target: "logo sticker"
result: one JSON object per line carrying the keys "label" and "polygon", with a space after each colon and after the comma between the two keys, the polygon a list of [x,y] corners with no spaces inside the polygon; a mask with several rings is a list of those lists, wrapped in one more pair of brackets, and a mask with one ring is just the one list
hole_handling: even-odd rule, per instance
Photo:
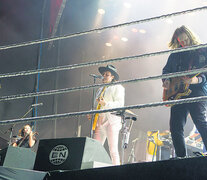
{"label": "logo sticker", "polygon": [[58,145],[56,146],[52,149],[50,153],[49,158],[50,163],[52,163],[54,165],[60,165],[65,162],[68,156],[69,152],[68,153],[68,148],[64,145]]}

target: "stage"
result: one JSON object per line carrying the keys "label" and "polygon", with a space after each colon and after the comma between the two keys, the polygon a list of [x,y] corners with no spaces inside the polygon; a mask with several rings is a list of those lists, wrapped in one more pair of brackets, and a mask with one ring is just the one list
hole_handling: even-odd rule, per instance
{"label": "stage", "polygon": [[20,169],[10,168],[0,166],[0,179],[11,179],[20,180],[24,179],[35,180],[64,180],[68,179],[73,180],[92,179],[105,180],[113,180],[117,179],[118,180],[123,179],[132,180],[137,179],[141,180],[158,179],[164,180],[168,179],[191,180],[195,180],[206,179],[207,177],[206,171],[207,171],[207,157],[196,157],[194,158],[189,158],[174,160],[167,160],[163,161],[151,162],[136,163],[117,166],[104,167],[100,168],[96,168],[77,170],[66,170],[44,171],[40,171]]}

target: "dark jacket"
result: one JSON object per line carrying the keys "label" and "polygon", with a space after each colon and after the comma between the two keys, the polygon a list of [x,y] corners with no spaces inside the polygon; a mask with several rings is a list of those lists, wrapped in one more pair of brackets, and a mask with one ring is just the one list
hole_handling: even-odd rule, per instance
{"label": "dark jacket", "polygon": [[[169,57],[167,63],[163,69],[163,74],[178,72],[190,70],[194,69],[198,69],[206,66],[207,64],[207,48],[204,48],[196,50],[182,52],[176,53],[172,53]],[[200,80],[199,84],[191,84],[189,87],[192,91],[190,95],[188,97],[202,96],[206,96],[207,94],[207,80],[206,82],[207,73],[202,73],[198,75],[197,76],[197,77],[201,77]],[[189,75],[192,77],[195,75]]]}

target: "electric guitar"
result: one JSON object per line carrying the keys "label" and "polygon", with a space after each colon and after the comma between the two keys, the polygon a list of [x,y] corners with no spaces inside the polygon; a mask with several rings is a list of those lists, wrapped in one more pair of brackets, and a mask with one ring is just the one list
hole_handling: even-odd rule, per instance
{"label": "electric guitar", "polygon": [[[163,101],[172,100],[177,100],[181,98],[182,97],[184,97],[190,95],[191,91],[189,88],[189,86],[190,84],[184,82],[182,78],[184,77],[175,77],[170,79],[170,84],[169,89],[164,89],[163,92]],[[165,105],[168,107],[172,106],[174,105]]]}
{"label": "electric guitar", "polygon": [[[192,92],[189,88],[190,84],[189,83],[185,83],[182,76],[178,77],[170,78],[170,84],[169,89],[164,89],[163,92],[163,101],[172,100],[177,100],[183,97],[190,95],[191,91]],[[201,74],[202,73],[197,73],[197,74],[191,77],[192,78],[197,76]],[[174,105],[172,104],[168,105],[166,105],[164,106],[170,107]],[[206,64],[205,66],[202,67],[205,68],[207,67],[207,65]]]}

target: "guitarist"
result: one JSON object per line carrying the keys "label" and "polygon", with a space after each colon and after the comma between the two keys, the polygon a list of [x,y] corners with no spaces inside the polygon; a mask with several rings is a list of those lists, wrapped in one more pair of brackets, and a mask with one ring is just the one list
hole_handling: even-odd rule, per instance
{"label": "guitarist", "polygon": [[[207,102],[205,101],[200,101],[200,102],[180,104],[178,105],[174,105],[171,107],[170,124],[170,128],[171,134],[177,157],[186,157],[186,151],[184,137],[184,127],[186,123],[187,116],[190,112],[190,114],[194,123],[196,127],[200,133],[203,140],[205,146],[207,147],[207,122],[206,118]],[[187,51],[176,53],[172,53],[169,57],[167,63],[163,69],[163,74],[190,70],[203,67],[207,64],[207,48],[197,49],[198,50]],[[189,77],[185,76],[180,79],[183,83],[189,85],[190,94],[186,96],[181,97],[182,99],[186,98],[202,96],[207,96],[207,88],[206,73],[202,73],[200,74]],[[181,26],[175,30],[170,43],[169,42],[169,47],[172,49],[180,48],[188,46],[195,45],[199,44],[199,41],[193,33],[185,26]],[[172,79],[163,79],[163,86],[164,90],[169,90]]]}
{"label": "guitarist", "polygon": [[[121,121],[121,117],[114,115],[109,112],[106,113],[98,114],[98,118],[97,123],[95,126],[94,139],[98,140],[99,141],[104,145],[104,143],[107,137],[109,148],[110,154],[112,161],[113,165],[120,165],[120,159],[118,150],[118,146],[119,132],[122,126]],[[106,109],[122,107],[124,106],[125,93],[125,89],[122,85],[118,84],[119,85],[107,86],[99,88],[96,94],[96,97],[95,108],[99,103],[100,107],[99,109]],[[99,67],[98,69],[101,74],[103,77],[102,82],[105,83],[112,83],[115,81],[119,80],[119,76],[115,67],[111,65],[107,65],[106,67]],[[91,115],[88,115],[88,118],[91,119]],[[94,120],[95,122],[95,117]]]}

